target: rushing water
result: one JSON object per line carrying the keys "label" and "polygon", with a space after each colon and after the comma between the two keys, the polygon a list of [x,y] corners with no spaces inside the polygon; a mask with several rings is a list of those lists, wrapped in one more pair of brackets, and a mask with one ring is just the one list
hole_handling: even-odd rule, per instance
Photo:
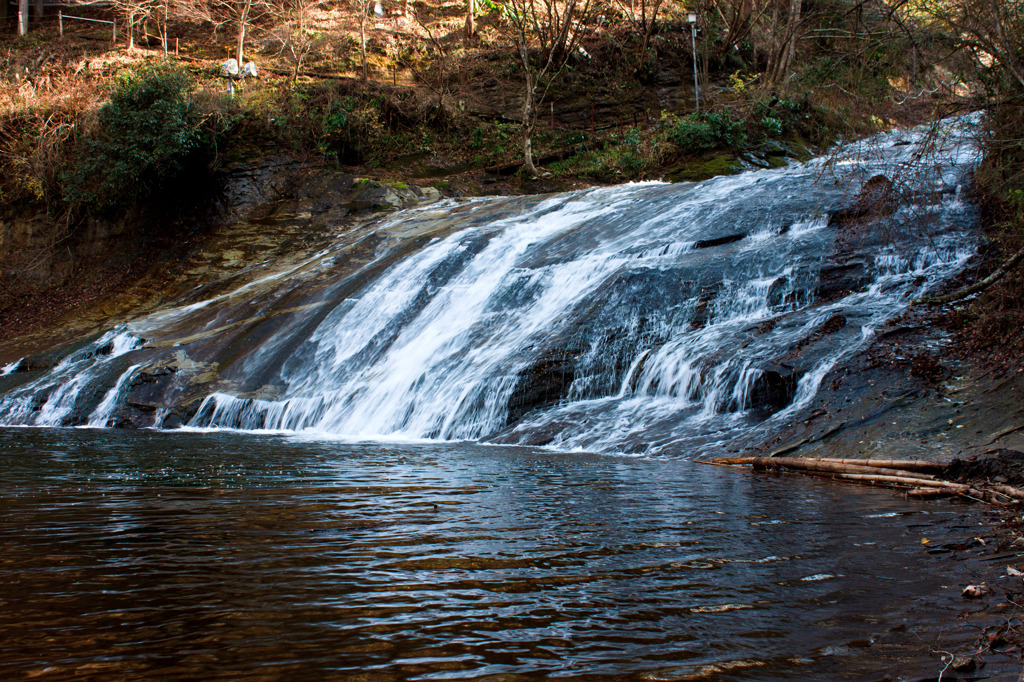
{"label": "rushing water", "polygon": [[424,679],[498,675],[603,675],[649,679],[861,679],[938,674],[940,650],[965,651],[978,633],[958,621],[961,561],[926,550],[976,535],[979,513],[971,507],[901,500],[891,493],[812,480],[758,476],[673,459],[627,458],[466,444],[343,443],[225,433],[20,429],[0,431],[0,677],[171,679],[330,677],[361,679]]}
{"label": "rushing water", "polygon": [[[190,426],[315,433],[353,437],[486,441],[605,452],[697,455],[764,435],[810,403],[827,373],[845,358],[869,345],[875,333],[917,297],[959,272],[975,251],[975,210],[961,199],[961,185],[978,157],[964,124],[947,123],[934,138],[917,133],[893,133],[844,149],[829,159],[691,184],[646,183],[549,196],[455,202],[399,213],[367,228],[341,233],[330,248],[290,267],[255,266],[231,291],[195,294],[65,354],[53,367],[40,360],[12,366],[0,379],[0,424]],[[866,181],[879,174],[893,179],[876,221],[837,219],[855,205]]]}

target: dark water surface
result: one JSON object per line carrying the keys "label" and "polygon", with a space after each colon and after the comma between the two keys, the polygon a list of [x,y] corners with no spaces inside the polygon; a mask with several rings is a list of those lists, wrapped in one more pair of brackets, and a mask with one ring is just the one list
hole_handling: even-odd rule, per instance
{"label": "dark water surface", "polygon": [[241,434],[49,429],[0,430],[0,676],[215,679],[306,677],[421,679],[485,676],[610,676],[646,679],[871,679],[938,675],[940,649],[961,650],[978,634],[956,626],[963,561],[925,549],[976,535],[981,512],[957,504],[905,501],[888,492],[793,477],[767,477],[670,459],[622,458],[461,444],[340,443]]}

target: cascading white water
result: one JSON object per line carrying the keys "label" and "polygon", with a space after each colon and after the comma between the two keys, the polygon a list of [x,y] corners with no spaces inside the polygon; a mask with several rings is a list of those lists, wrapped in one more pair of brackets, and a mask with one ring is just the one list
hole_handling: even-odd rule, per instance
{"label": "cascading white water", "polygon": [[[451,229],[355,284],[345,278],[345,293],[293,349],[282,355],[283,333],[248,351],[238,373],[208,394],[189,424],[194,427],[310,431],[354,437],[486,439],[622,452],[690,451],[701,443],[724,441],[767,420],[782,420],[808,402],[831,367],[870,342],[872,331],[900,312],[908,300],[956,273],[973,253],[972,209],[961,201],[958,188],[978,155],[960,124],[950,124],[925,165],[907,133],[895,133],[847,148],[831,159],[684,185],[644,183],[534,199],[502,199],[457,206],[467,227]],[[897,178],[902,194],[915,187],[917,199],[894,209],[884,225],[894,236],[861,257],[865,277],[858,287],[825,301],[817,300],[823,268],[838,238],[829,216],[853,203],[864,181],[878,173]],[[137,347],[124,340],[126,350],[91,356],[73,354],[50,373],[7,394],[0,404],[0,423],[62,424],[102,364]],[[172,323],[180,328],[194,318],[205,331],[179,343],[185,350],[231,325],[209,311],[258,289],[252,282],[235,293],[156,314],[131,326],[147,337]],[[91,413],[90,424],[109,423],[136,370],[124,364]],[[815,351],[795,369],[781,360],[787,349],[813,342]],[[378,230],[413,230],[421,211],[397,215]],[[238,390],[257,369],[272,377],[273,390]],[[830,319],[843,329],[828,343],[813,341]],[[389,255],[392,241],[378,247],[366,270]],[[318,253],[315,266],[328,273],[331,256]],[[287,283],[286,275],[273,275],[256,283]],[[333,296],[330,286],[310,310]],[[162,421],[170,405],[157,407]]]}
{"label": "cascading white water", "polygon": [[88,426],[96,428],[101,428],[105,427],[109,424],[127,383],[131,378],[140,365],[132,365],[119,377],[115,385],[106,394],[103,399],[89,417]]}
{"label": "cascading white water", "polygon": [[75,407],[84,389],[97,379],[108,363],[141,347],[141,340],[122,328],[107,332],[92,343],[71,353],[57,364],[51,371],[7,394],[0,403],[0,425],[62,426]]}

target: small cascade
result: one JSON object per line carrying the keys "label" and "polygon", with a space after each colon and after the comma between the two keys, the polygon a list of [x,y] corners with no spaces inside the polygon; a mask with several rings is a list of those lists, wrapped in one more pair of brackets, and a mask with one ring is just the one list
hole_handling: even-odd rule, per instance
{"label": "small cascade", "polygon": [[101,428],[106,427],[110,421],[117,406],[120,398],[128,381],[134,374],[141,365],[136,364],[129,367],[118,379],[115,385],[106,394],[103,399],[90,416],[88,423],[88,427]]}
{"label": "small cascade", "polygon": [[[558,195],[455,202],[396,214],[363,231],[346,232],[333,247],[278,272],[258,273],[236,290],[166,308],[70,353],[51,371],[8,389],[0,401],[0,424],[109,424],[120,404],[150,404],[150,424],[163,427],[187,419],[189,427],[311,432],[357,438],[464,439],[634,453],[691,453],[784,421],[809,402],[833,367],[871,343],[875,331],[902,312],[910,301],[957,273],[975,252],[975,211],[961,199],[960,186],[977,161],[966,120],[947,124],[944,137],[916,145],[924,133],[891,133],[838,150],[828,159],[690,184],[641,183]],[[861,187],[899,184],[899,201],[866,218]],[[143,353],[139,336],[156,340]],[[932,162],[920,163],[925,148]]]}
{"label": "small cascade", "polygon": [[0,400],[0,425],[63,426],[82,398],[83,390],[110,369],[111,362],[141,347],[143,342],[123,328],[118,328],[102,335],[99,339],[70,353],[48,372],[9,391]]}

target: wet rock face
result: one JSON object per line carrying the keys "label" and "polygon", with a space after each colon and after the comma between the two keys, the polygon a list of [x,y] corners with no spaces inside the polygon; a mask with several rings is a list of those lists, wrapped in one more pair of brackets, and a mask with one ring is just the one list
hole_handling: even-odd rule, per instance
{"label": "wet rock face", "polygon": [[856,221],[863,221],[870,218],[876,219],[889,214],[896,209],[896,192],[892,181],[884,175],[875,175],[865,182],[855,202],[849,207],[834,213],[830,221],[831,225],[840,227],[840,229],[847,229]]}
{"label": "wet rock face", "polygon": [[775,412],[787,406],[793,401],[799,381],[799,373],[791,367],[776,367],[763,372],[755,381],[748,399],[748,404],[743,408],[769,412]]}
{"label": "wet rock face", "polygon": [[[698,185],[649,185],[594,189],[572,195],[445,202],[392,217],[386,211],[436,200],[437,192],[305,169],[293,170],[281,185],[243,184],[234,205],[235,234],[202,246],[206,263],[188,263],[177,294],[129,324],[123,335],[146,337],[122,358],[99,344],[93,352],[118,362],[89,376],[87,404],[105,403],[97,415],[118,426],[195,425],[258,428],[322,428],[340,433],[414,433],[423,437],[504,439],[509,442],[694,456],[713,436],[724,443],[741,432],[778,429],[781,418],[764,424],[766,416],[792,406],[798,391],[870,345],[889,314],[909,300],[910,282],[923,267],[903,256],[919,252],[910,239],[900,254],[872,219],[888,205],[893,183],[875,178],[852,200],[839,183],[818,183],[808,169],[791,167],[783,171],[745,174]],[[252,177],[278,177],[270,168]]]}
{"label": "wet rock face", "polygon": [[871,281],[866,260],[862,258],[850,257],[833,257],[821,267],[819,282],[815,292],[815,300],[823,303],[838,300],[852,293],[863,290]]}
{"label": "wet rock face", "polygon": [[883,245],[889,239],[879,227],[879,220],[893,213],[897,206],[897,197],[892,181],[884,175],[876,175],[865,183],[855,201],[849,206],[833,213],[828,225],[835,230],[834,250],[821,266],[819,283],[815,293],[815,300],[822,302],[830,302],[862,290],[871,283],[870,258],[865,254]]}
{"label": "wet rock face", "polygon": [[508,404],[508,423],[513,425],[529,413],[555,404],[567,396],[569,387],[574,379],[576,360],[583,352],[579,349],[563,348],[550,351],[518,374],[514,390]]}
{"label": "wet rock face", "polygon": [[[667,341],[670,330],[687,318],[695,328],[705,325],[711,312],[710,304],[720,287],[720,282],[711,283],[708,273],[714,270],[699,266],[690,268],[647,269],[623,272],[605,283],[574,313],[571,327],[548,342],[529,366],[518,373],[515,387],[508,404],[508,424],[514,424],[528,414],[549,407],[569,398],[584,399],[604,397],[618,393],[638,349],[656,347]],[[728,238],[721,245],[735,243],[736,239]]]}

